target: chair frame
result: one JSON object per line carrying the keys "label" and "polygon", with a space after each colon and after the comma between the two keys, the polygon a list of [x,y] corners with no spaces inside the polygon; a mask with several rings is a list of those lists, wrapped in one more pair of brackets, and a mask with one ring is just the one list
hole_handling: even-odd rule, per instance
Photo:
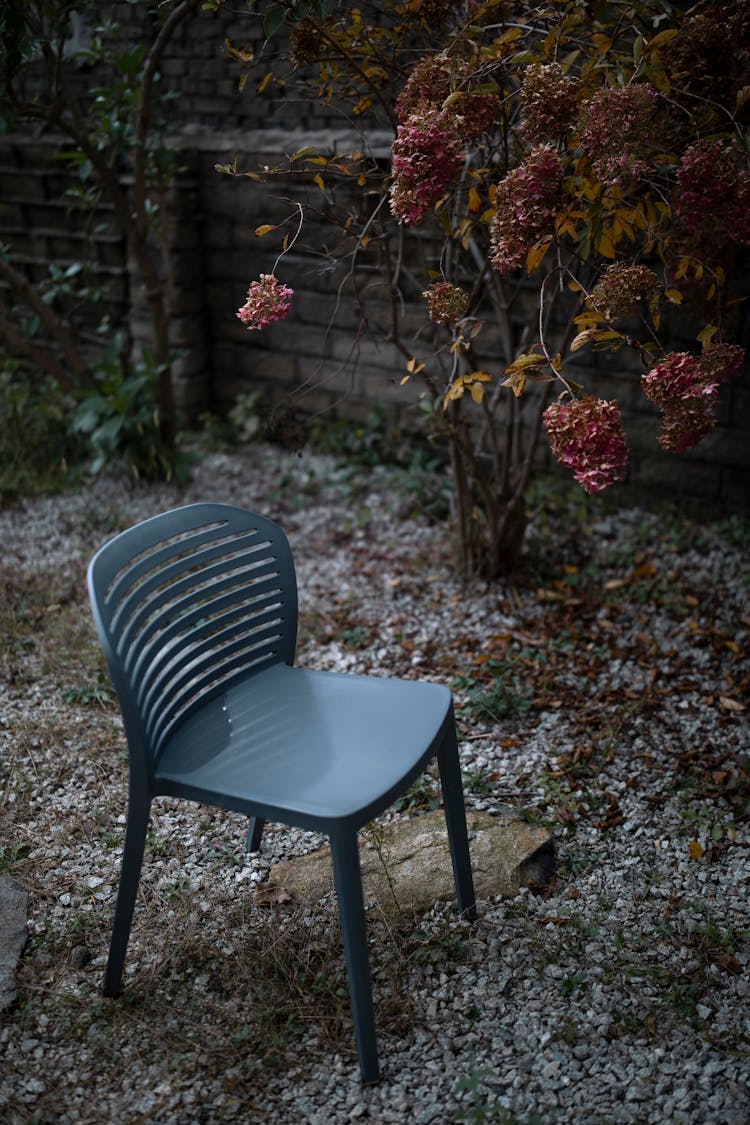
{"label": "chair frame", "polygon": [[[380,1077],[357,831],[394,802],[433,758],[437,758],[458,907],[465,919],[474,920],[476,912],[454,713],[450,701],[435,733],[394,787],[350,814],[333,818],[295,811],[255,799],[195,789],[159,774],[160,755],[176,730],[201,709],[275,665],[293,666],[297,623],[297,589],[291,550],[282,529],[267,518],[234,506],[198,502],[152,517],[119,534],[96,553],[88,569],[88,587],[97,631],[120,702],[129,750],[129,799],[121,872],[103,994],[113,998],[121,993],[123,968],[143,861],[152,800],[164,794],[230,809],[248,817],[247,849],[259,849],[266,820],[322,831],[329,837],[360,1071],[364,1083],[376,1083]],[[247,614],[248,588],[254,589],[252,645],[233,623],[239,598]],[[248,581],[225,579],[226,565],[242,552]],[[187,657],[179,645],[188,627],[193,630]],[[201,615],[210,596],[214,614],[208,625]],[[202,660],[210,666],[199,683],[193,672]],[[258,551],[253,535],[261,545],[262,565],[252,561]],[[221,665],[216,664],[219,637],[224,645]],[[332,673],[302,673],[322,677]]]}

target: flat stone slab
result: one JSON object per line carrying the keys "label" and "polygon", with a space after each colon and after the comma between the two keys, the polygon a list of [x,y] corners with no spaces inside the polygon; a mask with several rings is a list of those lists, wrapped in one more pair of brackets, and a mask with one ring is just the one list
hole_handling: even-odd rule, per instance
{"label": "flat stone slab", "polygon": [[27,939],[27,894],[19,888],[15,882],[7,877],[0,877],[0,1011],[9,1008],[16,1000],[15,970]]}
{"label": "flat stone slab", "polygon": [[[369,906],[373,901],[387,914],[427,910],[438,901],[454,899],[455,891],[444,813],[437,810],[419,816],[394,822],[375,832],[364,830],[360,833],[360,855],[365,901]],[[546,829],[531,825],[508,812],[497,816],[484,812],[471,812],[467,817],[476,898],[515,897],[522,885],[546,883],[555,872],[555,855],[551,835]],[[315,902],[334,891],[330,848],[325,846],[312,853],[272,866],[269,882],[270,900],[282,901],[285,892],[302,902]]]}

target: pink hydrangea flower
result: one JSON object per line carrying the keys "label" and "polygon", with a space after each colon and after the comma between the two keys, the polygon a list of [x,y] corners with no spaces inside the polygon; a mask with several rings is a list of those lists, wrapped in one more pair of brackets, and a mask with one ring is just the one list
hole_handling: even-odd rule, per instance
{"label": "pink hydrangea flower", "polygon": [[399,126],[392,148],[393,159],[392,163],[393,181],[391,188],[391,211],[398,220],[408,225],[416,225],[457,176],[463,164],[464,156],[463,144],[445,114],[415,113]]}
{"label": "pink hydrangea flower", "polygon": [[411,70],[409,77],[396,102],[395,110],[399,122],[406,123],[410,117],[431,110],[435,113],[439,112],[443,103],[451,91],[451,76],[455,69],[457,62],[440,55],[426,57],[418,61]]}
{"label": "pink hydrangea flower", "polygon": [[662,410],[662,431],[658,440],[664,449],[681,454],[692,448],[716,425],[715,409],[720,384],[739,370],[744,358],[744,349],[738,346],[719,344],[707,348],[701,357],[685,353],[668,353],[658,365],[642,375],[642,388],[645,396]]}
{"label": "pink hydrangea flower", "polygon": [[534,150],[523,163],[511,171],[497,187],[492,234],[492,265],[502,274],[510,273],[524,264],[528,252],[545,234],[552,234],[561,191],[563,166],[560,158],[552,147],[545,145]]}
{"label": "pink hydrangea flower", "polygon": [[249,330],[260,330],[286,317],[289,311],[293,290],[283,284],[272,274],[261,274],[259,280],[252,282],[248,290],[246,303],[237,311],[237,316]]}
{"label": "pink hydrangea flower", "polygon": [[607,88],[597,91],[583,111],[581,121],[581,144],[584,152],[589,156],[600,179],[606,184],[616,184],[643,176],[650,168],[645,158],[653,142],[653,125],[658,96],[651,87],[643,84],[635,84],[621,88]]}
{"label": "pink hydrangea flower", "polygon": [[446,281],[435,283],[423,293],[427,303],[429,317],[434,323],[451,326],[462,320],[466,315],[469,305],[469,294],[459,287]]}
{"label": "pink hydrangea flower", "polygon": [[685,229],[696,238],[716,245],[717,237],[732,240],[744,245],[750,245],[750,174],[737,170],[732,160],[731,149],[722,141],[699,141],[687,149],[683,155],[679,166],[673,200],[674,209]]}
{"label": "pink hydrangea flower", "polygon": [[587,493],[593,494],[605,489],[624,476],[628,455],[621,423],[618,403],[585,396],[566,402],[555,401],[544,412],[544,424],[553,453],[560,464],[573,470],[575,479]]}
{"label": "pink hydrangea flower", "polygon": [[578,80],[567,76],[557,62],[547,64],[531,63],[526,67],[520,94],[523,136],[529,143],[554,142],[571,123],[577,112],[580,84]]}

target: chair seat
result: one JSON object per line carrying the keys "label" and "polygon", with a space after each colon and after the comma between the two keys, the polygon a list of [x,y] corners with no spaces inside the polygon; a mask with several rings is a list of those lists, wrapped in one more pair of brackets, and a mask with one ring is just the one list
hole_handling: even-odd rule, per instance
{"label": "chair seat", "polygon": [[189,790],[195,800],[241,811],[256,810],[271,820],[275,810],[304,827],[308,817],[319,825],[321,818],[362,825],[399,794],[435,750],[452,707],[449,689],[430,683],[316,671],[276,664],[205,704],[187,718],[167,742],[160,755],[154,773],[155,792],[184,794]]}

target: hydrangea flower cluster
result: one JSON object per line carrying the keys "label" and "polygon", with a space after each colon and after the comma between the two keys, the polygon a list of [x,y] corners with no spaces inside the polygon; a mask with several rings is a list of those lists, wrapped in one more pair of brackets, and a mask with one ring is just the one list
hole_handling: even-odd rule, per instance
{"label": "hydrangea flower cluster", "polygon": [[573,470],[575,479],[587,493],[593,494],[603,490],[624,477],[628,455],[621,424],[619,405],[613,401],[607,401],[585,395],[567,402],[553,402],[544,412],[544,424],[553,453],[560,464]]}
{"label": "hydrangea flower cluster", "polygon": [[716,244],[717,234],[744,245],[750,245],[750,174],[738,172],[732,161],[730,149],[722,140],[712,141],[701,141],[689,147],[681,159],[672,201],[676,213],[685,229],[699,240]]}
{"label": "hydrangea flower cluster", "polygon": [[[417,224],[457,176],[464,162],[466,145],[490,128],[496,119],[499,105],[496,94],[472,92],[459,87],[471,78],[469,61],[438,56],[424,58],[415,66],[396,103],[396,112],[399,122],[396,138],[392,147],[392,164],[391,211],[397,219],[410,225]],[[454,95],[447,107],[443,105],[453,91]]]}
{"label": "hydrangea flower cluster", "polygon": [[451,74],[455,64],[449,61],[444,55],[427,56],[416,63],[396,102],[395,109],[398,120],[403,124],[413,114],[426,112],[429,108],[438,113],[451,90]]}
{"label": "hydrangea flower cluster", "polygon": [[279,282],[274,274],[261,274],[259,280],[252,282],[248,290],[246,303],[237,311],[237,316],[249,330],[260,330],[286,317],[290,307],[293,290]]}
{"label": "hydrangea flower cluster", "polygon": [[613,185],[639,178],[649,170],[649,164],[645,157],[651,146],[657,100],[656,92],[648,85],[636,84],[621,88],[608,88],[597,91],[585,107],[581,117],[581,145],[603,183]]}
{"label": "hydrangea flower cluster", "polygon": [[391,211],[398,220],[408,225],[416,225],[459,173],[464,161],[463,143],[455,133],[452,121],[444,114],[414,113],[399,127],[392,148],[392,162],[393,180],[391,187]]}
{"label": "hydrangea flower cluster", "polygon": [[313,21],[309,19],[303,19],[293,25],[290,31],[290,52],[292,61],[295,67],[303,67],[317,60],[326,46],[321,39],[320,31]]}
{"label": "hydrangea flower cluster", "polygon": [[742,346],[729,344],[714,344],[707,347],[703,352],[701,358],[701,365],[708,378],[721,384],[741,372],[742,367],[745,357],[745,350]]}
{"label": "hydrangea flower cluster", "polygon": [[533,245],[548,233],[552,233],[561,190],[563,167],[561,160],[553,148],[547,145],[535,149],[522,164],[510,171],[497,188],[495,203],[496,212],[492,228],[492,265],[502,274],[509,273],[523,265],[527,254]]}
{"label": "hydrangea flower cluster", "polygon": [[580,88],[578,80],[566,76],[558,63],[543,64],[533,63],[526,68],[520,93],[523,136],[533,144],[549,141],[556,141],[559,136],[571,123],[577,112]]}
{"label": "hydrangea flower cluster", "polygon": [[451,326],[462,320],[468,311],[469,303],[469,296],[462,288],[445,281],[434,283],[428,290],[423,293],[427,303],[429,317],[434,323]]}
{"label": "hydrangea flower cluster", "polygon": [[662,432],[658,441],[667,451],[681,453],[693,448],[716,424],[715,411],[719,385],[739,370],[744,358],[744,349],[738,346],[718,344],[707,348],[700,358],[689,353],[670,353],[642,377],[642,388],[646,397],[662,410]]}
{"label": "hydrangea flower cluster", "polygon": [[624,263],[614,263],[607,268],[592,290],[587,302],[589,306],[610,320],[631,314],[639,302],[650,297],[657,290],[657,279],[652,270],[642,265],[628,265]]}

